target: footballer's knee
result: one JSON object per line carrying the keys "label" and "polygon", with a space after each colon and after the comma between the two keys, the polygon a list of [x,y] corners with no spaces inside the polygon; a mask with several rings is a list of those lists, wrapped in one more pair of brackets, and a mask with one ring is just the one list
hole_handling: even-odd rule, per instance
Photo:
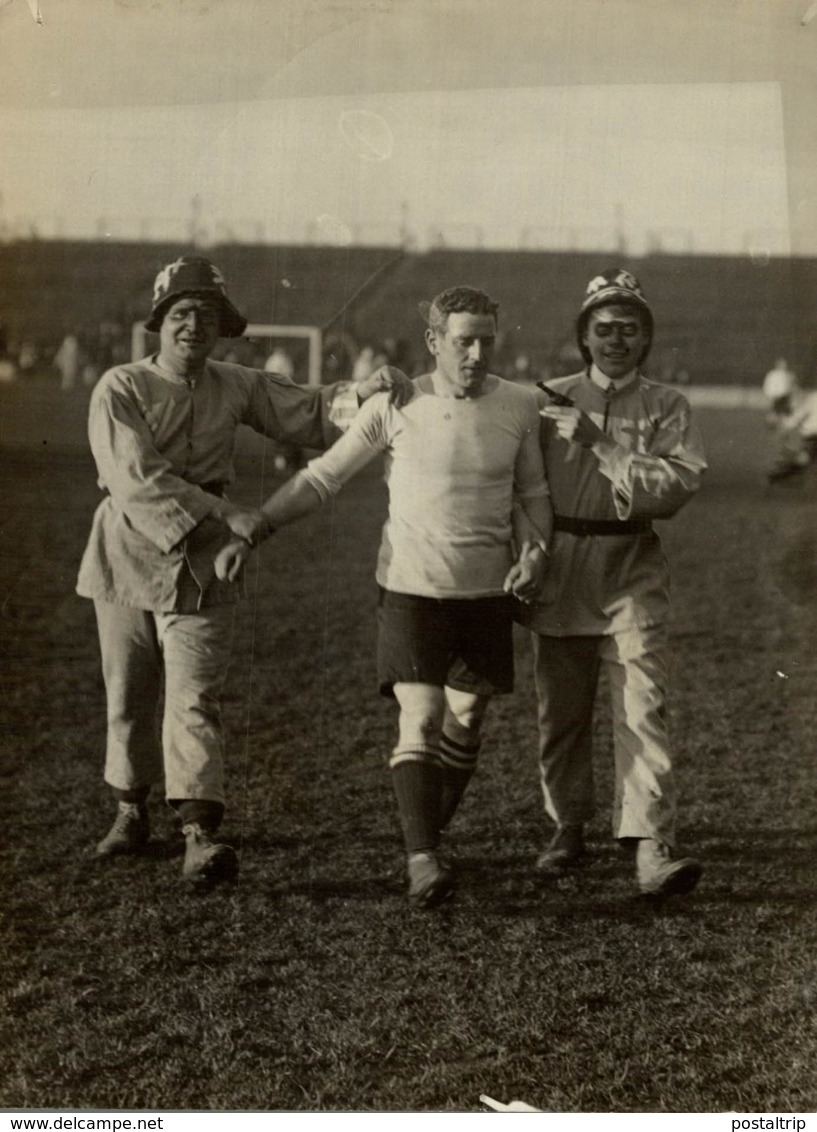
{"label": "footballer's knee", "polygon": [[462,743],[473,743],[478,741],[481,728],[489,702],[489,697],[466,693],[451,689],[446,689],[446,706],[444,722],[444,730],[450,739]]}
{"label": "footballer's knee", "polygon": [[404,749],[418,748],[422,749],[433,748],[438,742],[442,727],[444,708],[444,698],[441,689],[428,685],[400,684],[395,686],[395,694],[400,708],[399,725],[399,748]]}

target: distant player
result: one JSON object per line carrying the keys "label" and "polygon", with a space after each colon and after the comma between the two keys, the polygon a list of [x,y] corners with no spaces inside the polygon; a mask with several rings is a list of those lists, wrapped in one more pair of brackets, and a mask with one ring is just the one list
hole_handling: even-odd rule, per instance
{"label": "distant player", "polygon": [[770,405],[768,422],[775,427],[777,434],[777,451],[772,465],[768,472],[768,481],[773,483],[800,475],[817,462],[817,390],[803,390],[783,360],[779,360],[764,381],[763,391]]}
{"label": "distant player", "polygon": [[767,401],[771,413],[776,417],[785,417],[794,410],[794,400],[797,389],[797,381],[795,375],[784,358],[779,358],[772,369],[765,375],[762,386],[762,392]]}
{"label": "distant player", "polygon": [[[448,896],[453,884],[452,870],[437,854],[441,834],[457,807],[476,766],[483,718],[492,695],[513,690],[512,597],[527,598],[536,591],[544,568],[550,517],[539,442],[539,415],[535,393],[494,376],[489,369],[497,333],[497,305],[483,291],[457,286],[438,295],[430,305],[425,341],[435,361],[434,369],[414,380],[414,398],[400,410],[378,395],[368,402],[340,441],[281,488],[261,508],[271,530],[304,516],[332,496],[379,452],[385,452],[390,505],[375,573],[380,588],[378,666],[381,692],[396,697],[400,709],[398,742],[389,759],[406,847],[410,901],[427,908]],[[218,576],[234,578],[249,553],[248,544],[236,541],[218,558]],[[513,496],[529,528],[530,540],[513,552]]]}
{"label": "distant player", "polygon": [[607,672],[612,703],[615,761],[614,837],[635,849],[638,888],[657,897],[691,890],[702,871],[696,860],[675,857],[675,789],[666,723],[666,625],[669,608],[669,580],[666,561],[652,520],[672,517],[698,489],[707,464],[688,402],[677,389],[649,382],[640,371],[653,338],[653,317],[637,279],[619,269],[595,277],[588,286],[577,322],[577,341],[587,368],[571,376],[548,382],[558,396],[543,398],[543,450],[554,515],[554,532],[548,571],[536,604],[523,607],[519,618],[532,629],[539,710],[541,777],[546,811],[556,826],[550,845],[538,863],[548,873],[578,864],[585,852],[585,828],[594,813],[592,730],[594,705],[601,668]]}

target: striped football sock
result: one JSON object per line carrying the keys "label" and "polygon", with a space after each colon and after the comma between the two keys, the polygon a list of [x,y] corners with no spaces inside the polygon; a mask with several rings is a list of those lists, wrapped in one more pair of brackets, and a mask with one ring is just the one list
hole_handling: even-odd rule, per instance
{"label": "striped football sock", "polygon": [[439,840],[439,813],[442,776],[438,756],[427,751],[401,751],[394,753],[390,761],[393,783],[406,850],[410,853],[435,848]]}
{"label": "striped football sock", "polygon": [[476,768],[479,751],[481,745],[479,741],[471,745],[459,744],[444,734],[441,736],[440,753],[442,768],[442,783],[440,809],[440,831],[444,830],[454,815]]}

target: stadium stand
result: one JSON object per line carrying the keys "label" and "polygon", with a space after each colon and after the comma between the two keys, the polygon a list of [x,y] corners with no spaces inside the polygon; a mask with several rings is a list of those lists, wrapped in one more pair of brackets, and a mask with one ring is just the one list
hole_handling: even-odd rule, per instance
{"label": "stadium stand", "polygon": [[[660,333],[651,361],[657,378],[685,370],[695,384],[758,385],[775,356],[786,355],[806,385],[817,385],[817,260],[656,254],[638,259],[607,252],[483,251],[437,250],[419,254],[388,247],[352,247],[222,245],[205,251],[224,270],[238,305],[252,321],[319,325],[358,343],[400,339],[420,345],[422,328],[415,304],[455,281],[483,287],[502,303],[503,352],[524,351],[556,371],[571,369],[572,322],[576,301],[592,273],[619,262],[639,276],[654,305]],[[127,326],[147,311],[151,283],[158,266],[186,250],[180,245],[70,241],[27,240],[0,245],[0,320],[11,340],[30,339],[42,345],[44,356],[51,356],[63,335],[74,326],[110,319]]]}

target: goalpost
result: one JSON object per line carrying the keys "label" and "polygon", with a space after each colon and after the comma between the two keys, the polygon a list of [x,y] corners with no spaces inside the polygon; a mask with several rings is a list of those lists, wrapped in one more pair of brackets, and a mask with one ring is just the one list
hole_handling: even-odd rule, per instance
{"label": "goalpost", "polygon": [[[272,351],[273,346],[287,340],[305,340],[307,345],[307,372],[306,385],[321,385],[322,363],[322,332],[320,327],[301,325],[265,324],[249,324],[238,342],[249,342],[266,343],[266,355]],[[131,361],[139,361],[150,352],[150,340],[158,337],[145,330],[144,321],[133,323],[131,334]]]}

